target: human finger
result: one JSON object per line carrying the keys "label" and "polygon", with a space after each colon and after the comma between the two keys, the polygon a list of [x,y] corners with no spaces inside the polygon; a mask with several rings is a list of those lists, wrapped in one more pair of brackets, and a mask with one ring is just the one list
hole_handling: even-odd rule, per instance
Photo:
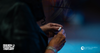
{"label": "human finger", "polygon": [[57,34],[64,34],[65,32],[64,28],[63,30],[62,28],[61,31]]}
{"label": "human finger", "polygon": [[50,29],[57,30],[58,32],[59,27],[55,26],[49,28],[52,28]]}
{"label": "human finger", "polygon": [[65,44],[66,40],[63,41],[59,44],[60,46]]}
{"label": "human finger", "polygon": [[54,23],[50,23],[51,26],[53,26],[64,27],[60,24]]}
{"label": "human finger", "polygon": [[60,42],[67,40],[66,39],[65,32],[63,36],[60,36]]}

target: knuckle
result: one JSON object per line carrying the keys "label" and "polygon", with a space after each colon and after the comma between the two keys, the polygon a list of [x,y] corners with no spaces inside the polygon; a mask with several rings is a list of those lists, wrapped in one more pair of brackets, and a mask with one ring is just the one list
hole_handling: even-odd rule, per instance
{"label": "knuckle", "polygon": [[63,36],[64,40],[66,37],[67,36]]}

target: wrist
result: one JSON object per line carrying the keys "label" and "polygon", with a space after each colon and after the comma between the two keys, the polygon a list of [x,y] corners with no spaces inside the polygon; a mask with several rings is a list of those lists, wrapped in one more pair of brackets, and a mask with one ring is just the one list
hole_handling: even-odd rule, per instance
{"label": "wrist", "polygon": [[55,52],[49,49],[46,49],[45,53],[53,53]]}
{"label": "wrist", "polygon": [[48,46],[47,49],[50,50],[51,50],[55,53],[57,53],[57,51],[54,47],[50,46]]}

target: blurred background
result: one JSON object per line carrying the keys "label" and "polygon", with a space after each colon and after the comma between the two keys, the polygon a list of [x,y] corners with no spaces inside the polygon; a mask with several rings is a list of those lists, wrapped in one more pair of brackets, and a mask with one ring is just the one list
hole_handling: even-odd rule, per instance
{"label": "blurred background", "polygon": [[[64,46],[58,53],[100,53],[100,1],[98,0],[45,0],[41,1],[43,2],[43,7],[46,18],[46,23],[51,22],[58,23],[64,26],[64,28],[66,32],[66,38],[67,36],[66,42]],[[41,27],[40,21],[39,23],[38,21],[38,23]]]}

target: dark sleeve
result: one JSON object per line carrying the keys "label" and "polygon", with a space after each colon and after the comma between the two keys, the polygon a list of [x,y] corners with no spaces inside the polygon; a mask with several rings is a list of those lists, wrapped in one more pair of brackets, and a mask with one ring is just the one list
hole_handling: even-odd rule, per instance
{"label": "dark sleeve", "polygon": [[[44,12],[43,9],[42,0],[19,0],[20,2],[24,2],[25,3],[29,6],[32,13],[33,15],[34,13],[34,17],[41,18],[45,18]],[[39,16],[38,17],[38,15],[39,15]],[[38,22],[38,19],[37,20]]]}
{"label": "dark sleeve", "polygon": [[[15,50],[12,52],[17,53],[44,53],[46,47],[46,43],[44,39],[44,38],[48,39],[44,36],[43,35],[43,34],[39,32],[40,29],[36,22],[36,20],[34,18],[33,14],[31,12],[29,7],[24,3],[17,3],[13,5],[9,10],[7,14],[6,19],[4,19],[2,23],[6,25],[6,27],[4,27],[4,31],[2,32],[4,36],[5,40],[6,38],[9,44],[10,43],[15,44]],[[4,34],[5,33],[7,34]]]}

